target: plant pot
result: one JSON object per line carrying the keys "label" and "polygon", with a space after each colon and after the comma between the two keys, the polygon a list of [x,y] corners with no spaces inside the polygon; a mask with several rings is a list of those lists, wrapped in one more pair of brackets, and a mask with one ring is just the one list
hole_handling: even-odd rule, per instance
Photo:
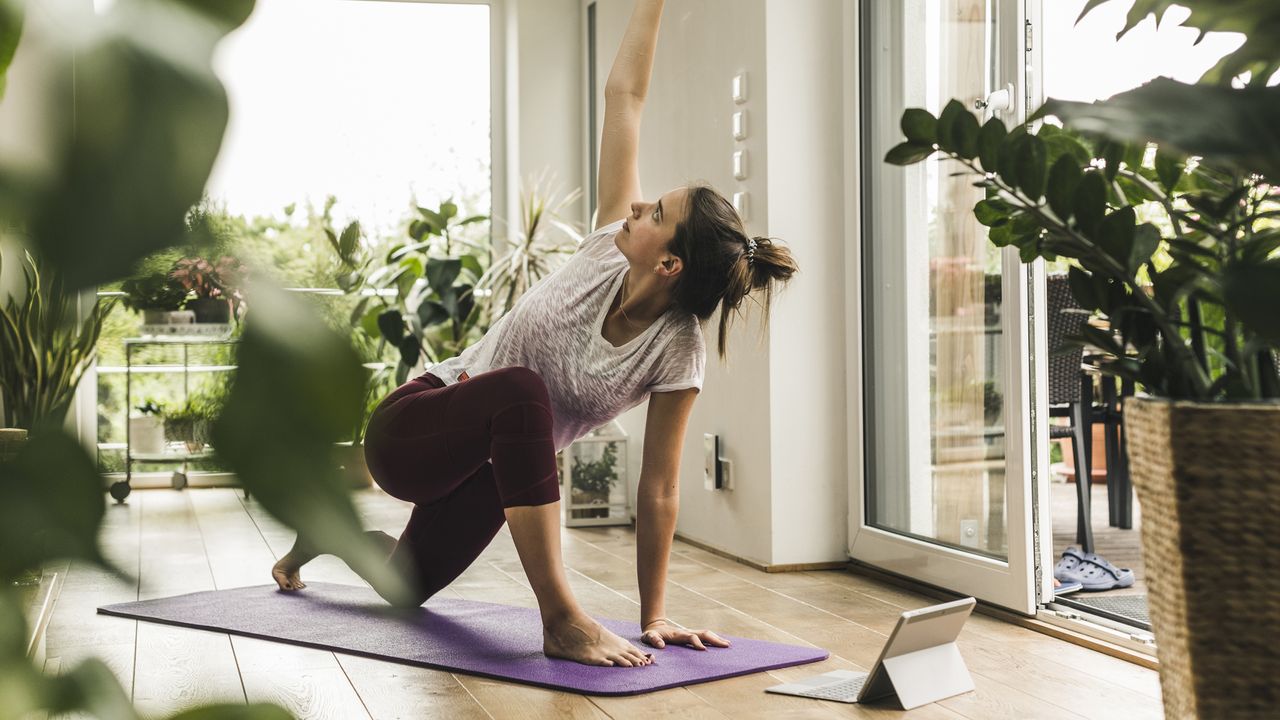
{"label": "plant pot", "polygon": [[195,322],[195,313],[190,310],[177,310],[173,311],[159,310],[143,310],[143,318],[144,324],[151,325],[172,325],[191,324]]}
{"label": "plant pot", "polygon": [[187,450],[195,453],[203,447],[203,440],[198,436],[197,421],[193,418],[164,418],[164,431],[167,441],[176,441],[184,443]]}
{"label": "plant pot", "polygon": [[7,462],[15,459],[28,440],[28,430],[21,428],[0,428],[0,462]]}
{"label": "plant pot", "polygon": [[230,300],[221,298],[198,298],[187,301],[185,308],[195,312],[195,323],[229,323],[231,312]]}
{"label": "plant pot", "polygon": [[349,441],[336,443],[334,447],[334,461],[350,488],[367,488],[373,486],[373,479],[366,463],[363,444],[356,444]]}
{"label": "plant pot", "polygon": [[1165,715],[1170,718],[1236,718],[1273,716],[1280,673],[1280,601],[1280,528],[1269,510],[1280,507],[1280,403],[1202,403],[1129,397],[1124,404],[1131,474],[1143,511],[1141,530],[1149,596],[1149,608],[1158,648]]}
{"label": "plant pot", "polygon": [[165,436],[163,418],[155,415],[140,415],[129,417],[129,435],[131,450],[141,453],[163,453],[165,444]]}

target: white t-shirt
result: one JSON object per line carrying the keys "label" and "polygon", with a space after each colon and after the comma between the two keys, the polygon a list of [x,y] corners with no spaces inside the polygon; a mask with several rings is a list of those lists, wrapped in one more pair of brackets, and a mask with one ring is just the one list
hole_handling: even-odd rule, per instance
{"label": "white t-shirt", "polygon": [[556,451],[649,398],[650,393],[702,387],[705,368],[705,344],[697,317],[672,308],[631,341],[616,347],[601,335],[605,316],[620,288],[629,263],[613,242],[623,223],[621,219],[588,235],[568,262],[534,284],[479,340],[458,355],[425,369],[448,384],[455,384],[463,370],[471,377],[502,367],[525,366],[539,373],[548,389],[552,407]]}

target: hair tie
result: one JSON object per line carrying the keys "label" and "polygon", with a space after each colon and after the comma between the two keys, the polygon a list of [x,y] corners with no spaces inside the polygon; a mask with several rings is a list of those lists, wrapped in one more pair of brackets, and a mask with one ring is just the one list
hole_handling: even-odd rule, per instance
{"label": "hair tie", "polygon": [[746,242],[748,247],[747,254],[749,267],[751,265],[754,258],[754,252],[757,246],[756,239],[748,237]]}

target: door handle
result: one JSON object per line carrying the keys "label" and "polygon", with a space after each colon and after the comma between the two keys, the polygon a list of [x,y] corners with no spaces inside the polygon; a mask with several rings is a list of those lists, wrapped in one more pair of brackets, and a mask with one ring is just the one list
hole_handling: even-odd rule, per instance
{"label": "door handle", "polygon": [[979,98],[974,101],[975,109],[983,111],[984,120],[992,116],[999,111],[1008,110],[1011,106],[1013,95],[1013,83],[1008,83],[1005,87],[995,91],[983,98]]}

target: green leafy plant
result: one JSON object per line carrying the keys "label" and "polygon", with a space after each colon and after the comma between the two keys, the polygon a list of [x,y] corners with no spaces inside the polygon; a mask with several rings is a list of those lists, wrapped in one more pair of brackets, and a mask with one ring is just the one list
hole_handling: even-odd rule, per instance
{"label": "green leafy plant", "polygon": [[[76,320],[77,293],[66,285],[64,278],[42,256],[24,250],[25,294],[8,297],[0,311],[0,375],[0,396],[4,401],[4,426],[34,429],[36,421],[46,418],[61,421],[66,415],[83,374],[97,355],[96,343],[105,319],[117,302],[116,298],[96,300],[82,323]],[[3,257],[0,257],[0,274],[3,270]]]}
{"label": "green leafy plant", "polygon": [[144,399],[143,403],[134,407],[142,415],[163,416],[165,413],[165,404],[149,397]]}
{"label": "green leafy plant", "polygon": [[181,308],[189,292],[181,283],[166,275],[155,274],[126,279],[120,287],[125,294],[122,299],[122,305],[136,311],[175,311]]}
{"label": "green leafy plant", "polygon": [[495,262],[477,283],[477,290],[489,298],[487,302],[491,318],[495,321],[505,315],[518,299],[543,277],[563,263],[564,256],[575,252],[583,237],[579,228],[564,219],[563,213],[582,196],[579,188],[566,192],[555,183],[554,178],[546,170],[525,185],[521,192],[522,226],[518,240],[511,251]]}
{"label": "green leafy plant", "polygon": [[572,481],[573,489],[593,498],[607,497],[611,489],[618,479],[616,468],[617,462],[617,442],[607,442],[599,460],[585,461],[575,454],[572,472]]}
{"label": "green leafy plant", "polygon": [[[456,236],[461,227],[489,219],[481,214],[459,219],[457,205],[447,199],[435,210],[418,206],[419,217],[410,223],[408,233],[413,242],[396,245],[388,250],[384,263],[365,276],[362,268],[346,281],[350,287],[359,287],[361,283],[376,289],[395,289],[394,301],[378,294],[362,299],[353,313],[370,337],[381,338],[399,351],[400,359],[394,376],[397,385],[407,381],[410,370],[420,363],[424,354],[431,363],[457,354],[482,334],[483,308],[474,301],[475,280],[482,274],[488,248]],[[454,243],[468,250],[455,256],[453,252]],[[338,251],[341,256],[343,239],[338,237]]]}
{"label": "green leafy plant", "polygon": [[[1257,74],[1249,87],[1189,85],[1162,78],[1095,104],[1050,100],[1023,125],[1008,129],[997,117],[982,123],[957,100],[950,101],[937,118],[923,109],[906,109],[900,124],[907,139],[887,152],[885,161],[902,166],[920,162],[937,152],[956,161],[986,194],[973,211],[995,245],[1016,247],[1023,261],[1067,259],[1071,291],[1077,302],[1108,320],[1110,330],[1089,326],[1069,343],[1099,349],[1090,362],[1104,372],[1139,382],[1153,396],[1202,400],[1280,399],[1275,356],[1280,340],[1280,225],[1280,198],[1270,180],[1280,171],[1280,88],[1260,86]],[[1257,29],[1278,18],[1275,4],[1186,2],[1196,21]],[[1280,47],[1250,41],[1205,77],[1220,83],[1223,72],[1245,68],[1266,74],[1280,66]],[[1167,9],[1171,2],[1136,2],[1123,34],[1150,11]],[[1228,5],[1251,11],[1228,21],[1217,10]],[[1064,128],[1041,121],[1052,116],[1062,120]],[[1102,3],[1091,0],[1085,13]]]}

